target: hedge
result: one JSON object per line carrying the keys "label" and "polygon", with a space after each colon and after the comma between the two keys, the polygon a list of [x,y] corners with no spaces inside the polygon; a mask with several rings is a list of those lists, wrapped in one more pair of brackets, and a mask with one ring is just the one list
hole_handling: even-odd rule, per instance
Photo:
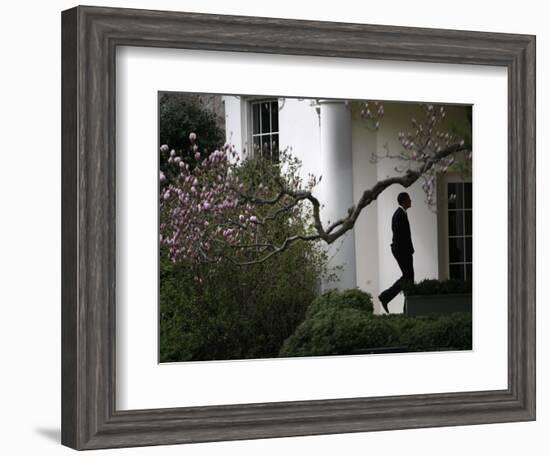
{"label": "hedge", "polygon": [[407,296],[420,295],[446,294],[461,293],[472,293],[472,282],[454,279],[439,280],[435,279],[426,279],[417,283],[407,285],[404,292]]}
{"label": "hedge", "polygon": [[363,350],[401,347],[403,352],[451,350],[470,350],[472,345],[471,313],[460,313],[420,319],[403,315],[373,315],[372,310],[372,298],[368,294],[358,290],[347,290],[343,292],[333,290],[324,294],[313,302],[307,311],[305,319],[284,343],[279,353],[280,357],[335,355],[344,355]]}

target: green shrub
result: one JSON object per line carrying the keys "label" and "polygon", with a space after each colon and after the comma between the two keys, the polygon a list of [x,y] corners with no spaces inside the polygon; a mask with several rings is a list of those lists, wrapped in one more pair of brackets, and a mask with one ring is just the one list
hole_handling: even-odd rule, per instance
{"label": "green shrub", "polygon": [[199,145],[202,150],[211,152],[224,143],[225,137],[224,131],[217,124],[215,115],[204,108],[196,94],[165,92],[159,95],[159,135],[161,144],[167,144],[171,147],[176,147],[180,150],[187,151],[190,147],[189,133],[193,132],[197,134]]}
{"label": "green shrub", "polygon": [[[358,290],[349,290],[342,292],[331,290],[315,300],[306,313],[306,318],[283,344],[279,356],[283,357],[300,356],[345,355],[360,350],[396,348],[403,352],[453,350],[469,350],[472,346],[472,326],[470,313],[445,315],[426,318],[416,318],[403,315],[373,315],[372,310],[372,301],[369,295]],[[347,300],[343,297],[352,292]]]}
{"label": "green shrub", "polygon": [[161,263],[160,304],[160,342],[161,362],[196,360],[237,359],[276,357],[284,341],[304,318],[307,307],[316,296],[319,272],[318,265],[310,261],[312,245],[307,244],[293,244],[289,249],[264,263],[245,267],[237,267],[228,263],[201,266],[173,265],[164,254]]}
{"label": "green shrub", "polygon": [[417,295],[450,294],[455,293],[471,293],[472,289],[472,285],[471,281],[466,281],[454,279],[439,280],[435,279],[426,279],[418,283],[408,284],[403,292],[408,296]]}
{"label": "green shrub", "polygon": [[358,348],[392,346],[398,342],[398,334],[388,319],[378,318],[366,312],[350,307],[333,308],[320,310],[302,323],[296,330],[294,334],[285,341],[279,355],[283,357],[298,356],[342,355],[351,353]]}
{"label": "green shrub", "polygon": [[[202,105],[198,95],[182,93],[164,92],[159,95],[159,137],[160,145],[165,144],[176,150],[184,156],[190,157],[194,154],[189,136],[193,131],[197,136],[197,144],[203,152],[211,152],[225,143],[225,132],[217,125],[216,116]],[[169,154],[159,154],[160,168],[169,182],[173,182],[180,168],[174,163],[168,163]],[[193,165],[194,161],[190,158],[189,162]]]}
{"label": "green shrub", "polygon": [[373,308],[372,297],[367,293],[358,289],[348,289],[343,291],[337,290],[330,290],[324,293],[313,301],[309,307],[306,314],[306,318],[310,318],[315,314],[321,311],[328,310],[335,310],[347,308],[351,308],[369,313],[373,313]]}
{"label": "green shrub", "polygon": [[399,334],[400,346],[406,347],[407,351],[426,351],[451,350],[471,350],[472,346],[472,322],[471,313],[458,313],[421,318],[408,317],[404,315],[391,315],[385,317],[390,319],[392,324]]}

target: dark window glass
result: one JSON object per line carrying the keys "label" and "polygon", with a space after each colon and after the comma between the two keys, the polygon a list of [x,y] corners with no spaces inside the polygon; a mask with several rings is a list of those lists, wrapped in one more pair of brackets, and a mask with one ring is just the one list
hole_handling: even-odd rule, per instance
{"label": "dark window glass", "polygon": [[271,150],[272,158],[276,161],[278,161],[279,157],[279,147],[278,134],[275,134],[271,136]]}
{"label": "dark window glass", "polygon": [[463,264],[451,264],[449,268],[450,276],[451,279],[465,280],[464,266]]}
{"label": "dark window glass", "polygon": [[270,102],[263,102],[260,109],[261,111],[261,133],[270,133],[271,121],[270,122],[271,115]]}
{"label": "dark window glass", "polygon": [[472,210],[466,210],[465,212],[464,210],[465,222],[465,234],[468,235],[472,235]]}
{"label": "dark window glass", "polygon": [[472,264],[470,263],[471,264],[466,264],[466,280],[471,281],[472,281]]}
{"label": "dark window glass", "polygon": [[472,208],[472,183],[464,183],[464,206],[467,210]]}
{"label": "dark window glass", "polygon": [[466,237],[465,240],[465,260],[468,262],[472,262],[472,238],[470,237]]}
{"label": "dark window glass", "polygon": [[253,138],[253,143],[254,153],[261,153],[261,146],[260,142],[261,138],[260,136],[256,136],[254,137]]}
{"label": "dark window glass", "polygon": [[463,208],[463,183],[448,183],[448,208],[450,209]]}
{"label": "dark window glass", "polygon": [[465,238],[459,237],[457,238],[449,238],[449,263],[465,262],[464,239]]}
{"label": "dark window glass", "polygon": [[278,118],[278,101],[275,101],[271,102],[271,131],[273,132],[277,132],[279,131]]}
{"label": "dark window glass", "polygon": [[454,236],[463,235],[464,233],[463,215],[462,211],[448,211],[448,226],[449,236]]}
{"label": "dark window glass", "polygon": [[253,128],[253,134],[257,134],[260,133],[260,105],[256,103],[252,105]]}

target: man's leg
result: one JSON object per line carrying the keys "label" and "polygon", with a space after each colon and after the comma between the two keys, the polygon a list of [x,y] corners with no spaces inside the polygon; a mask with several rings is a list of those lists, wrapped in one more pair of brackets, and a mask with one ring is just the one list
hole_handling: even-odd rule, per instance
{"label": "man's leg", "polygon": [[389,313],[387,307],[388,303],[395,298],[408,282],[413,282],[414,278],[413,261],[412,254],[406,254],[404,255],[397,252],[392,249],[392,252],[402,272],[402,276],[390,287],[379,295],[379,298],[383,306],[385,311]]}
{"label": "man's leg", "polygon": [[[414,278],[413,257],[411,253],[402,259],[402,267],[403,275],[400,280],[400,287],[404,294],[406,289],[408,285],[414,283]],[[408,311],[407,310],[406,295],[405,297],[405,303],[404,312]]]}
{"label": "man's leg", "polygon": [[400,280],[401,280],[401,289],[403,290],[405,286],[409,283],[414,283],[413,254],[409,254],[407,255],[403,255],[398,262],[402,271],[403,275]]}

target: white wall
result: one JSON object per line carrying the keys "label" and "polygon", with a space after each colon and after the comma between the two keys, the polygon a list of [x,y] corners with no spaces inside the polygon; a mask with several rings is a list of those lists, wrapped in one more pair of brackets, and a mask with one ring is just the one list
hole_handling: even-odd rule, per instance
{"label": "white wall", "polygon": [[[0,393],[0,424],[2,431],[2,452],[9,455],[36,454],[47,456],[76,453],[59,445],[60,397],[60,10],[74,6],[76,1],[54,0],[49,2],[10,2],[3,7],[0,31],[2,47],[2,75],[0,195],[3,214],[0,241],[1,305],[0,342],[3,364]],[[204,0],[169,1],[165,0],[97,0],[98,4],[107,6],[168,9],[204,12],[398,25],[537,34],[538,181],[538,326],[537,337],[538,369],[538,421],[531,422],[264,440],[102,451],[92,453],[99,455],[218,455],[231,456],[297,454],[331,455],[335,454],[362,455],[366,453],[391,455],[460,456],[487,451],[500,456],[548,454],[550,419],[550,334],[549,291],[543,282],[550,273],[548,240],[541,234],[550,232],[550,184],[543,179],[550,164],[550,155],[542,153],[550,148],[547,115],[550,104],[550,93],[544,82],[550,79],[548,44],[550,36],[545,2],[526,0],[522,2],[484,2],[464,0],[450,11],[437,1],[358,2],[350,0],[335,2],[301,2],[282,0],[275,2]]]}
{"label": "white wall", "polygon": [[321,175],[320,144],[320,129],[319,116],[315,108],[314,100],[308,99],[285,98],[284,102],[280,102],[279,122],[280,136],[280,148],[284,150],[289,147],[293,155],[302,161],[302,173],[305,178],[308,172],[312,173],[317,176]]}
{"label": "white wall", "polygon": [[234,147],[241,155],[245,146],[243,142],[243,134],[242,101],[241,97],[233,96],[224,96],[222,97],[225,107],[225,121],[226,141]]}

